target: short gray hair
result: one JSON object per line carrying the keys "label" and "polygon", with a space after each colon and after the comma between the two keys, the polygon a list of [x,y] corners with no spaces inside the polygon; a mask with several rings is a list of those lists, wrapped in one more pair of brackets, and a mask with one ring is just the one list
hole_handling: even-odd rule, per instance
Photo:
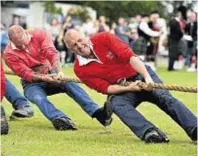
{"label": "short gray hair", "polygon": [[72,33],[80,33],[75,29],[71,29],[67,31],[64,36],[64,42],[68,48],[70,48],[67,43],[68,38],[72,36]]}

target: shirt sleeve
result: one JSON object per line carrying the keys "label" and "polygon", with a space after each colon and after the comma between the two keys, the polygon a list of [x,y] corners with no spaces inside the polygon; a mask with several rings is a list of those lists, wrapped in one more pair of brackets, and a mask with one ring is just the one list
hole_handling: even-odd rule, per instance
{"label": "shirt sleeve", "polygon": [[90,76],[86,73],[80,74],[82,72],[79,72],[74,66],[74,71],[77,77],[87,86],[91,89],[93,89],[100,93],[107,94],[107,90],[108,88],[111,84],[104,80],[103,79]]}
{"label": "shirt sleeve", "polygon": [[24,79],[28,81],[32,81],[34,73],[34,71],[27,66],[22,62],[21,61],[21,60],[13,56],[10,56],[4,55],[5,61],[8,66],[15,74]]}
{"label": "shirt sleeve", "polygon": [[110,85],[108,82],[102,79],[98,78],[89,78],[91,79],[86,79],[82,80],[83,83],[90,88],[96,90],[98,92],[103,94],[107,94],[107,90]]}
{"label": "shirt sleeve", "polygon": [[129,62],[131,57],[136,55],[133,51],[129,46],[129,45],[125,43],[120,39],[116,36],[112,34],[108,33],[105,33],[105,39],[104,39],[106,46],[108,46],[117,57],[124,62]]}
{"label": "shirt sleeve", "polygon": [[41,51],[42,55],[50,61],[51,65],[53,65],[54,61],[58,58],[59,58],[58,52],[57,51],[55,47],[53,42],[52,37],[53,36],[49,35],[51,34],[43,30],[40,35],[41,35]]}

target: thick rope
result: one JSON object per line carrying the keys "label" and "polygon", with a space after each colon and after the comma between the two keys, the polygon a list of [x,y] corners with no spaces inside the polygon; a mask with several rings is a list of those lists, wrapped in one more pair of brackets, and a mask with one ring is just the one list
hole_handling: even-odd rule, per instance
{"label": "thick rope", "polygon": [[[148,84],[144,82],[138,82],[137,85],[141,88],[146,90],[151,89],[149,90],[159,89],[163,89],[177,91],[186,92],[197,93],[198,91],[196,87],[187,87],[175,85],[171,85],[156,83],[148,83]],[[65,81],[67,82],[70,81],[78,83],[82,83],[79,78],[64,77],[64,78],[60,80]],[[125,81],[126,82],[121,82],[120,86],[121,85],[123,86],[127,86],[131,83],[135,83],[133,82],[131,82]]]}
{"label": "thick rope", "polygon": [[[138,82],[137,85],[141,88],[146,90],[148,89],[152,90],[157,89],[163,89],[177,91],[186,92],[197,93],[198,91],[196,87],[187,87],[175,85],[170,85],[158,83],[148,83],[148,84],[144,82]],[[131,83],[134,83],[132,82],[122,82],[121,85],[123,86],[127,86]]]}
{"label": "thick rope", "polygon": [[[197,93],[198,91],[198,89],[195,87],[190,87],[174,85],[170,85],[158,83],[148,83],[148,84],[144,82],[138,82],[137,85],[141,88],[146,90],[163,89],[175,91],[186,92],[193,93]],[[70,77],[64,76],[66,77],[61,78],[61,81],[66,82],[71,82],[82,83],[82,81],[80,79],[73,77],[74,78]],[[127,86],[131,83],[135,83],[133,82],[123,81],[119,84],[123,86]],[[14,73],[9,71],[5,71],[5,74],[11,75],[15,75]]]}
{"label": "thick rope", "polygon": [[66,77],[61,78],[61,81],[68,82],[74,82],[79,83],[83,83],[81,80],[75,77],[71,78],[73,77],[69,77],[65,76]]}

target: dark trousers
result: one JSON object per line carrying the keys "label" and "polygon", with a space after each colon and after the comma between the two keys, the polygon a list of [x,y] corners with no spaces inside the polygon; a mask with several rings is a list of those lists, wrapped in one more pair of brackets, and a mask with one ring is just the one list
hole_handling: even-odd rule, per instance
{"label": "dark trousers", "polygon": [[169,70],[174,70],[174,63],[177,59],[178,58],[172,57],[169,56],[168,69]]}
{"label": "dark trousers", "polygon": [[[121,94],[114,96],[111,100],[113,106],[113,110],[115,114],[119,117],[126,126],[128,126],[135,135],[140,138],[143,139],[145,133],[148,129],[153,128],[155,127],[152,123],[145,119],[136,109],[137,106],[142,102],[147,101],[152,103],[156,105],[162,110],[168,114],[171,118],[183,128],[189,137],[193,136],[192,135],[193,130],[197,127],[197,117],[181,102],[172,96],[167,90],[157,89],[157,90],[149,92],[148,91],[134,92],[129,92]],[[154,82],[159,83],[163,83],[160,79],[156,74],[150,67],[146,66],[147,69]],[[138,75],[131,79],[134,81],[137,80],[143,80],[142,76],[138,74]]]}

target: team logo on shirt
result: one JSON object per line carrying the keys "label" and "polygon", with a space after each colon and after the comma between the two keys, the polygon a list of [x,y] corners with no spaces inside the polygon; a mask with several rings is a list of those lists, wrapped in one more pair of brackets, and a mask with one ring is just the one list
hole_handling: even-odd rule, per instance
{"label": "team logo on shirt", "polygon": [[105,56],[108,57],[106,58],[113,59],[114,55],[111,51],[108,51],[107,55]]}

